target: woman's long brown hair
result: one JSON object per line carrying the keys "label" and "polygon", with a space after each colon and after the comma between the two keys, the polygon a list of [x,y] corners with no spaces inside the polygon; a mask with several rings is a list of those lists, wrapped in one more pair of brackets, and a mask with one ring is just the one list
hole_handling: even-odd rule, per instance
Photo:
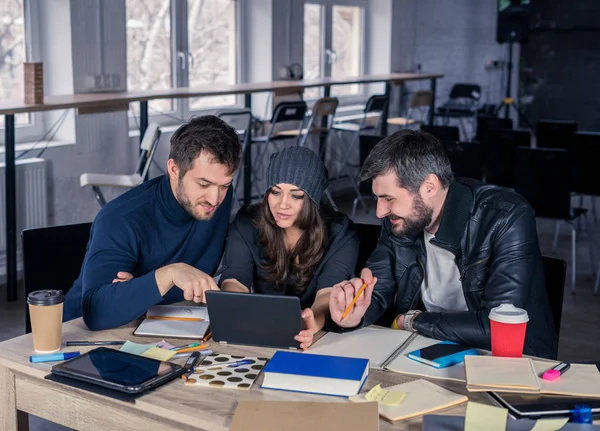
{"label": "woman's long brown hair", "polygon": [[314,271],[323,256],[327,241],[327,230],[324,218],[316,204],[306,194],[303,207],[299,214],[295,224],[303,232],[293,250],[287,251],[284,240],[284,230],[277,225],[269,207],[268,200],[269,190],[261,203],[260,216],[257,222],[259,243],[265,251],[266,261],[262,268],[268,273],[267,280],[274,283],[279,291],[285,291],[287,280],[291,275],[296,279],[291,292],[297,295],[303,292],[311,279]]}

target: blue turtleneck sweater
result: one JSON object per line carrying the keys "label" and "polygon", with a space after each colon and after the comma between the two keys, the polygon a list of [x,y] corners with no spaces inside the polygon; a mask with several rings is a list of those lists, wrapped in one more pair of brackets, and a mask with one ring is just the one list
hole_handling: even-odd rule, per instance
{"label": "blue turtleneck sweater", "polygon": [[[66,295],[64,313],[64,321],[82,316],[89,329],[98,330],[117,327],[135,320],[156,304],[183,301],[183,293],[176,285],[162,297],[159,292],[155,278],[155,270],[172,263],[186,263],[210,275],[216,270],[221,257],[228,225],[232,196],[231,188],[213,217],[207,221],[197,221],[175,200],[167,175],[146,182],[108,203],[100,212],[92,225],[86,254],[79,277]],[[112,283],[119,271],[125,271],[133,274],[134,278],[128,282]]]}

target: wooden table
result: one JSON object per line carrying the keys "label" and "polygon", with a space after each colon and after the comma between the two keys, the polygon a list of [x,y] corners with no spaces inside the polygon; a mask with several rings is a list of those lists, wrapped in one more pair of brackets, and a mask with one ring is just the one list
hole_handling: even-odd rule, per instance
{"label": "wooden table", "polygon": [[[228,429],[238,402],[244,400],[349,402],[343,398],[261,389],[262,373],[249,391],[203,387],[187,387],[178,379],[140,398],[134,403],[128,403],[45,380],[51,368],[51,363],[31,364],[28,359],[33,352],[31,334],[0,343],[0,430],[5,431],[28,430],[28,413],[77,430],[100,430],[117,429],[121,431],[155,430],[167,431],[184,430],[207,430],[224,431]],[[156,342],[157,338],[135,337],[132,333],[137,324],[128,325],[117,329],[98,332],[87,331],[82,319],[63,324],[63,340],[130,340],[142,343]],[[372,369],[363,390],[367,390],[379,383],[390,385],[411,381],[414,377]],[[223,353],[265,357],[271,357],[276,349],[241,346],[227,346],[213,343],[213,350]],[[421,418],[416,418],[394,424],[380,419],[380,430],[421,430]],[[486,395],[467,392],[464,384],[439,380],[435,383],[458,393],[467,394],[471,400],[490,403]],[[442,414],[465,415],[464,404],[444,411]],[[79,349],[83,353],[91,348],[79,347],[66,349],[72,351]],[[179,345],[184,344],[187,340],[166,340]]]}
{"label": "wooden table", "polygon": [[[17,242],[16,221],[16,181],[15,158],[15,114],[48,111],[62,109],[76,109],[78,114],[88,114],[128,109],[130,103],[140,102],[140,142],[143,137],[149,122],[148,102],[152,100],[230,95],[245,95],[245,108],[251,108],[251,97],[252,93],[269,92],[283,94],[315,87],[324,87],[324,95],[329,97],[331,85],[361,84],[385,82],[385,92],[389,97],[392,85],[401,85],[408,81],[429,80],[433,95],[429,113],[429,122],[432,123],[435,105],[436,80],[444,76],[440,74],[398,73],[368,75],[340,78],[323,78],[308,80],[288,80],[257,83],[219,84],[191,88],[183,87],[160,90],[130,91],[115,93],[99,93],[45,96],[43,104],[27,104],[21,100],[0,100],[0,114],[5,116],[5,186],[7,285],[7,301],[17,300]],[[248,145],[244,155],[244,183],[244,204],[251,202],[251,146]],[[388,106],[381,121],[385,132],[387,125]]]}

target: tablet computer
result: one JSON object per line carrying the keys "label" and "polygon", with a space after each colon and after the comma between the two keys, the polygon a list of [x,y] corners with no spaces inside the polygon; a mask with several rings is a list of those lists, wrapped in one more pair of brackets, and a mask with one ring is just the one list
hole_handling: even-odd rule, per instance
{"label": "tablet computer", "polygon": [[140,393],[157,387],[184,374],[187,370],[180,365],[140,356],[104,347],[101,347],[59,364],[53,366],[51,373],[57,375],[87,382],[130,394]]}
{"label": "tablet computer", "polygon": [[508,410],[512,417],[519,419],[533,419],[557,417],[565,417],[571,415],[576,405],[586,405],[590,407],[594,415],[600,414],[600,399],[596,399],[555,395],[525,394],[488,392],[488,395],[500,405]]}
{"label": "tablet computer", "polygon": [[294,338],[302,329],[301,308],[299,298],[291,296],[244,293],[213,291],[205,291],[206,300],[213,340],[217,342],[279,348],[299,348],[299,343]]}

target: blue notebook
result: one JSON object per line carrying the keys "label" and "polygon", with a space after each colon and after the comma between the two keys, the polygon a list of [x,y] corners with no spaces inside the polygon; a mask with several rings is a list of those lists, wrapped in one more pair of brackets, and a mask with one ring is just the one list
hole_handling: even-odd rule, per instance
{"label": "blue notebook", "polygon": [[264,378],[261,388],[286,390],[336,396],[349,396],[357,394],[368,377],[369,367],[369,360],[365,359],[320,355],[316,355],[282,351],[277,351],[263,370]]}

